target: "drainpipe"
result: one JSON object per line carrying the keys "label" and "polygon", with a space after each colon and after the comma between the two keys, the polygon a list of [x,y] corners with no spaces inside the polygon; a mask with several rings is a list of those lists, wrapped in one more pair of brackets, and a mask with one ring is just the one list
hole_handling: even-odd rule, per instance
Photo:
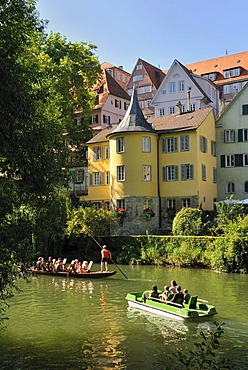
{"label": "drainpipe", "polygon": [[188,112],[192,111],[191,110],[190,101],[191,89],[189,88],[187,92],[187,98],[188,108]]}
{"label": "drainpipe", "polygon": [[162,213],[161,204],[160,187],[160,174],[159,167],[160,169],[159,157],[159,150],[160,134],[158,134],[157,145],[157,190],[159,205],[159,229],[163,228],[162,227]]}

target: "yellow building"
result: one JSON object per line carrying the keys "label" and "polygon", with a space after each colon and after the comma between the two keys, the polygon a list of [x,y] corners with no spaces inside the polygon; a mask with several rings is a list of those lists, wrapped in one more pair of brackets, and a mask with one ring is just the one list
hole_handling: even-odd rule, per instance
{"label": "yellow building", "polygon": [[183,207],[200,207],[204,210],[213,210],[217,192],[216,183],[215,128],[215,121],[213,112],[211,108],[181,114],[158,117],[148,123],[144,117],[138,102],[136,90],[134,90],[130,105],[123,120],[117,125],[111,126],[103,130],[88,142],[88,160],[89,186],[88,195],[84,199],[93,202],[96,206],[120,211],[124,214],[118,234],[138,234],[143,233],[147,230],[153,232],[166,229],[169,212],[177,212]]}

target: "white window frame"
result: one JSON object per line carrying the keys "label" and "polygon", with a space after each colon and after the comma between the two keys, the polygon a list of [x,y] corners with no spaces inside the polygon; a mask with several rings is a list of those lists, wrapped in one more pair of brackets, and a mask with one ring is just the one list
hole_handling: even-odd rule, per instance
{"label": "white window frame", "polygon": [[145,136],[143,137],[142,138],[142,152],[150,153],[151,151],[151,138],[146,136]]}
{"label": "white window frame", "polygon": [[93,185],[96,186],[100,186],[102,183],[102,174],[99,172],[94,172],[92,173],[93,181]]}
{"label": "white window frame", "polygon": [[193,180],[194,178],[194,165],[192,164],[181,164],[181,180],[184,181]]}
{"label": "white window frame", "polygon": [[109,159],[110,157],[110,146],[105,146],[105,159]]}
{"label": "white window frame", "polygon": [[182,208],[187,208],[191,207],[191,205],[190,198],[185,198],[181,199],[181,202]]}
{"label": "white window frame", "polygon": [[178,179],[178,166],[176,165],[172,165],[164,167],[163,168],[163,181],[169,181],[167,182],[173,181],[177,181]]}
{"label": "white window frame", "polygon": [[133,82],[142,81],[143,79],[143,75],[135,75],[137,76],[133,76]]}
{"label": "white window frame", "polygon": [[168,153],[174,153],[178,151],[178,138],[176,137],[168,137],[170,138],[165,138],[163,141],[163,152]]}
{"label": "white window frame", "polygon": [[102,149],[104,149],[100,146],[96,146],[98,147],[93,147],[93,161],[97,161],[102,159]]}
{"label": "white window frame", "polygon": [[248,166],[248,154],[243,154],[243,166]]}
{"label": "white window frame", "polygon": [[151,165],[143,165],[142,168],[142,177],[143,181],[144,181],[148,182],[152,180],[151,167]]}
{"label": "white window frame", "polygon": [[105,174],[105,184],[108,185],[110,184],[110,171],[106,171]]}
{"label": "white window frame", "polygon": [[226,194],[234,194],[235,192],[235,184],[233,182],[229,182],[227,183],[226,184]]}
{"label": "white window frame", "polygon": [[168,209],[172,209],[175,210],[176,208],[176,200],[174,199],[168,199],[167,202],[167,207]]}
{"label": "white window frame", "polygon": [[116,152],[119,153],[123,153],[125,150],[124,141],[124,137],[120,137],[116,138]]}
{"label": "white window frame", "polygon": [[184,80],[180,80],[179,82],[178,80],[178,92],[184,92],[185,90],[185,81]]}
{"label": "white window frame", "polygon": [[235,158],[234,154],[229,154],[231,155],[225,155],[225,167],[234,167],[235,165]]}
{"label": "white window frame", "polygon": [[169,114],[175,114],[175,106],[170,106],[169,109]]}
{"label": "white window frame", "polygon": [[235,130],[233,129],[227,129],[229,130],[224,130],[224,142],[227,143],[231,143],[235,142]]}
{"label": "white window frame", "polygon": [[159,116],[165,116],[165,108],[159,108]]}
{"label": "white window frame", "polygon": [[202,164],[201,168],[202,166],[202,181],[206,181],[206,165],[204,164]]}
{"label": "white window frame", "polygon": [[207,138],[201,135],[200,138],[200,151],[203,153],[207,153]]}
{"label": "white window frame", "polygon": [[189,151],[189,135],[180,135],[180,151]]}
{"label": "white window frame", "polygon": [[173,81],[169,82],[169,93],[174,94],[176,92],[176,88],[175,83],[176,82]]}
{"label": "white window frame", "polygon": [[75,170],[75,183],[83,183],[85,178],[85,170],[83,169],[77,169],[79,170]]}
{"label": "white window frame", "polygon": [[122,182],[125,181],[125,166],[123,165],[119,166],[117,166],[117,180],[118,182]]}

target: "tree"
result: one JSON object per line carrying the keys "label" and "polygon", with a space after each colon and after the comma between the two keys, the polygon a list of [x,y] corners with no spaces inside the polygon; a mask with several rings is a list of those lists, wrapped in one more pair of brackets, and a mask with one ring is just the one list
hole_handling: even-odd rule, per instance
{"label": "tree", "polygon": [[[97,58],[93,53],[96,46],[82,42],[72,44],[58,34],[47,35],[45,31],[46,23],[40,20],[35,8],[36,0],[2,0],[0,7],[0,114],[2,123],[0,127],[0,229],[0,280],[1,298],[4,302],[9,295],[19,272],[15,267],[16,263],[22,263],[35,256],[35,240],[58,239],[58,235],[64,232],[67,197],[59,196],[60,190],[67,186],[70,148],[83,147],[81,143],[89,137],[89,114],[94,100],[89,88],[100,74],[100,66]],[[80,109],[82,118],[80,126],[75,126],[73,117],[76,109]],[[51,217],[55,209],[60,209],[57,217]]]}
{"label": "tree", "polygon": [[173,236],[174,235],[200,235],[203,227],[202,218],[202,211],[201,209],[191,208],[182,208],[177,214],[173,220],[172,229]]}

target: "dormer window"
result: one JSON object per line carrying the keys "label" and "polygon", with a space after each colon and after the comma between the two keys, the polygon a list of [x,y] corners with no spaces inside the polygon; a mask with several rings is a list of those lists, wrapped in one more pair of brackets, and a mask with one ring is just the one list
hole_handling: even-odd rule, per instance
{"label": "dormer window", "polygon": [[143,76],[141,75],[137,75],[133,77],[133,82],[135,82],[143,80]]}
{"label": "dormer window", "polygon": [[136,70],[141,70],[142,69],[142,65],[140,64],[138,64],[136,68]]}
{"label": "dormer window", "polygon": [[235,68],[227,70],[224,71],[224,78],[228,78],[235,77],[239,76],[241,71],[241,70],[240,66],[239,68]]}

